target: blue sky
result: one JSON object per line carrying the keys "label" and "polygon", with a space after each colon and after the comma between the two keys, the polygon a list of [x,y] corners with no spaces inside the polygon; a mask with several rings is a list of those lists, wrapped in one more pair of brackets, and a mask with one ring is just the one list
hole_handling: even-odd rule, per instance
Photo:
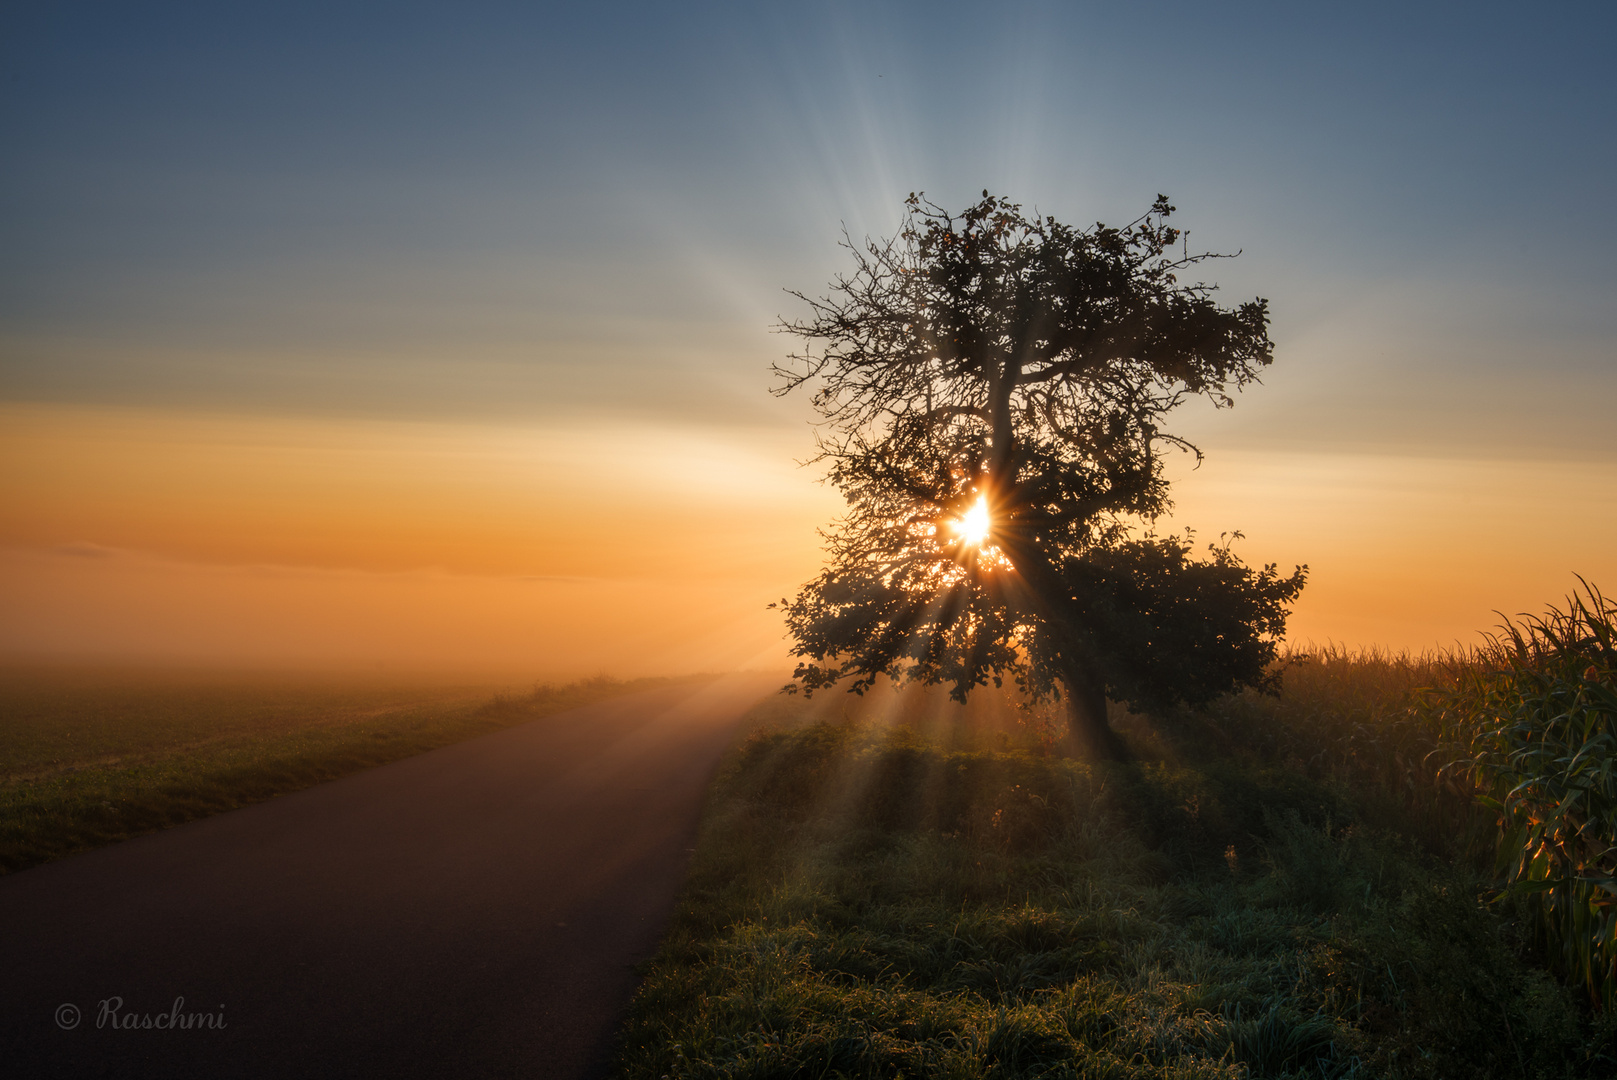
{"label": "blue sky", "polygon": [[840,265],[837,231],[890,233],[909,190],[958,207],[986,186],[1070,221],[1126,221],[1163,190],[1198,244],[1245,254],[1214,269],[1233,296],[1271,298],[1280,359],[1251,421],[1229,421],[1252,438],[1410,439],[1488,441],[1504,422],[1563,439],[1558,407],[1583,418],[1574,453],[1617,443],[1612,425],[1614,180],[1613,8],[1596,5],[818,5],[379,5],[54,4],[10,7],[5,17],[0,208],[0,393],[13,400],[121,401],[325,413],[542,416],[561,411],[673,411],[703,422],[773,422],[787,415],[762,394],[786,287],[817,290]]}

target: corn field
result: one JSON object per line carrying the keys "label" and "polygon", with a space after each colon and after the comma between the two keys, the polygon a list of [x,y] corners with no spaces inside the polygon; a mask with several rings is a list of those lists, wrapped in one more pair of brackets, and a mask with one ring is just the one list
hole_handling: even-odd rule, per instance
{"label": "corn field", "polygon": [[1505,894],[1525,899],[1552,964],[1607,1010],[1617,1003],[1617,606],[1585,581],[1584,592],[1543,616],[1509,621],[1480,649],[1452,667],[1452,682],[1427,696],[1425,712],[1439,742],[1434,757],[1444,778],[1473,786],[1477,799],[1500,815],[1499,871],[1509,884]]}

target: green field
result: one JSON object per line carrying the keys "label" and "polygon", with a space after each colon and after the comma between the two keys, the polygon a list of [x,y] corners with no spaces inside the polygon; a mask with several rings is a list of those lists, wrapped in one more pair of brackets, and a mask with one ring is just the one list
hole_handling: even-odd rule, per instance
{"label": "green field", "polygon": [[1281,698],[1247,695],[1160,720],[1114,716],[1136,756],[1129,763],[1089,766],[1049,754],[1049,732],[1006,721],[1007,709],[967,713],[885,694],[851,709],[843,696],[773,700],[712,789],[690,883],[620,1037],[617,1068],[625,1078],[944,1077],[1617,1077],[1617,1028],[1575,981],[1555,978],[1527,898],[1498,892],[1496,816],[1426,758],[1434,739],[1412,692],[1454,676],[1442,662],[1325,652],[1289,667]]}
{"label": "green field", "polygon": [[357,771],[600,699],[656,685],[667,680],[622,682],[605,677],[502,695],[491,686],[310,677],[12,667],[0,670],[0,872],[8,872],[284,794]]}

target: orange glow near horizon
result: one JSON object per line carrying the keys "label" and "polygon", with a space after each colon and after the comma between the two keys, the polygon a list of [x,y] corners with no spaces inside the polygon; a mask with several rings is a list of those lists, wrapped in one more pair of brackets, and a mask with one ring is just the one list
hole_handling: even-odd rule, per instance
{"label": "orange glow near horizon", "polygon": [[[837,493],[794,464],[807,440],[801,431],[369,421],[12,405],[0,409],[0,655],[491,672],[525,675],[669,673],[787,663],[782,625],[767,603],[791,594],[824,563],[817,531],[844,511]],[[1289,453],[1210,449],[1206,466],[1174,476],[1175,518],[1159,528],[1196,527],[1201,542],[1238,527],[1248,536],[1236,549],[1250,563],[1311,564],[1311,579],[1290,622],[1290,641],[1419,649],[1471,642],[1499,621],[1495,612],[1541,611],[1576,587],[1574,572],[1617,592],[1617,462],[1483,461],[1349,453]],[[992,532],[982,499],[957,521],[956,536],[981,547]]]}
{"label": "orange glow near horizon", "polygon": [[666,673],[786,662],[780,623],[765,607],[812,574],[820,559],[815,529],[841,505],[793,462],[792,449],[722,432],[579,425],[541,430],[492,425],[329,420],[16,406],[0,408],[0,580],[8,599],[0,613],[0,652],[331,666],[347,663],[522,673]]}

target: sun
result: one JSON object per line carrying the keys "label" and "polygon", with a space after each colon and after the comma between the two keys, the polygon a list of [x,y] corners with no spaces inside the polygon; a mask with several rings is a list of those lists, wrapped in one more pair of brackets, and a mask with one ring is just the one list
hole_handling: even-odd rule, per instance
{"label": "sun", "polygon": [[985,497],[981,497],[956,522],[954,528],[963,543],[970,546],[981,546],[987,539],[991,530],[991,520]]}

